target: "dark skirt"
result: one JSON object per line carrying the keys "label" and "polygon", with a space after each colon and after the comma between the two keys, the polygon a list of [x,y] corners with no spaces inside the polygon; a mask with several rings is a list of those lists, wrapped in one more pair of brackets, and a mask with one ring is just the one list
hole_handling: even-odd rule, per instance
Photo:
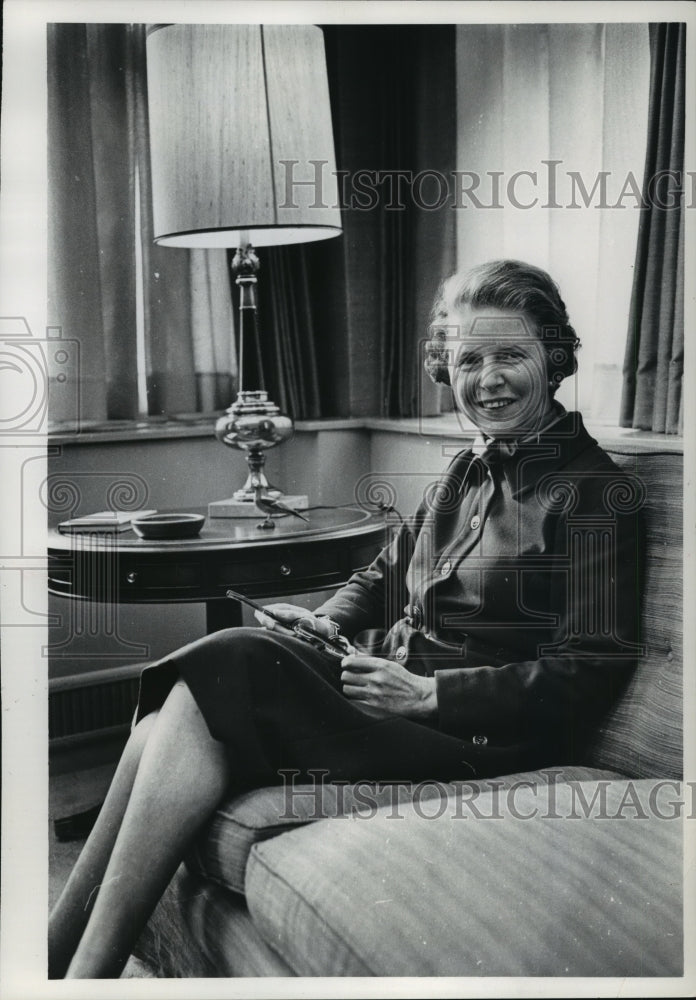
{"label": "dark skirt", "polygon": [[359,781],[470,780],[539,766],[534,753],[526,746],[484,747],[437,730],[437,722],[425,724],[398,716],[380,717],[348,700],[341,691],[340,660],[313,648],[303,641],[260,628],[238,628],[219,631],[187,645],[142,671],[136,720],[160,707],[177,679],[185,680],[213,737],[225,744],[249,788],[281,782],[281,771],[294,770],[311,779],[320,771],[326,780]]}

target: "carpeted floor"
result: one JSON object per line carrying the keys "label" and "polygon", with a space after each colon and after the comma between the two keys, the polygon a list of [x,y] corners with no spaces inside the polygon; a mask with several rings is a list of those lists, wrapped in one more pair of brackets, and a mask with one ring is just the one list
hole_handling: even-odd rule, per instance
{"label": "carpeted floor", "polygon": [[[51,776],[49,790],[49,908],[52,908],[68,878],[71,870],[78,857],[84,841],[61,842],[56,839],[52,820],[89,808],[102,800],[110,782],[115,765],[107,765]],[[146,965],[137,959],[131,958],[121,978],[153,978],[154,974]]]}
{"label": "carpeted floor", "polygon": [[70,773],[51,776],[49,787],[49,907],[52,908],[69,875],[81,849],[82,841],[62,842],[58,841],[53,830],[53,819],[81,811],[101,801],[108,787],[116,765],[108,764]]}

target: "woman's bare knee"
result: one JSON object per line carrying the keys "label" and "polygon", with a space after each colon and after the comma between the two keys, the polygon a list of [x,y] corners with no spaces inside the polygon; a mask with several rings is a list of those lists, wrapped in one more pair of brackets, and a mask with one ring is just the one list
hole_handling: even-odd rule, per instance
{"label": "woman's bare knee", "polygon": [[139,761],[155,722],[159,713],[159,709],[143,717],[132,729],[122,756],[122,760],[132,760],[136,763]]}
{"label": "woman's bare knee", "polygon": [[199,708],[188,686],[184,680],[178,680],[172,688],[160,711],[161,715],[168,719],[174,718],[185,727],[192,725],[197,728],[202,725],[206,725]]}

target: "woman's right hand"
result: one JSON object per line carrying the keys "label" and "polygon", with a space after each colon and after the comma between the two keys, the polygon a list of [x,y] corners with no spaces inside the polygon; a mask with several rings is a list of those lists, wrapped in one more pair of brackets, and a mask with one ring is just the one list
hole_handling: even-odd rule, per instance
{"label": "woman's right hand", "polygon": [[[317,617],[305,608],[285,603],[277,603],[263,606],[290,628],[300,619],[309,620],[317,633],[328,638],[331,633],[331,626],[327,619]],[[254,615],[261,625],[270,630],[276,629],[276,621],[260,612],[255,611]]]}

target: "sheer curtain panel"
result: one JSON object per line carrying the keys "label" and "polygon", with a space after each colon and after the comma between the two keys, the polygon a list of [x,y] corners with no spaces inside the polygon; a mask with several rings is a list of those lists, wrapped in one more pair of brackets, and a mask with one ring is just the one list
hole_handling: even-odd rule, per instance
{"label": "sheer curtain panel", "polygon": [[622,363],[640,209],[640,185],[646,146],[649,73],[648,25],[644,24],[533,24],[527,25],[460,25],[457,30],[457,169],[462,172],[463,191],[457,213],[458,258],[461,266],[504,256],[525,260],[545,268],[558,281],[574,325],[582,341],[577,378],[564,381],[558,396],[567,407],[579,407],[589,418],[617,424]]}

